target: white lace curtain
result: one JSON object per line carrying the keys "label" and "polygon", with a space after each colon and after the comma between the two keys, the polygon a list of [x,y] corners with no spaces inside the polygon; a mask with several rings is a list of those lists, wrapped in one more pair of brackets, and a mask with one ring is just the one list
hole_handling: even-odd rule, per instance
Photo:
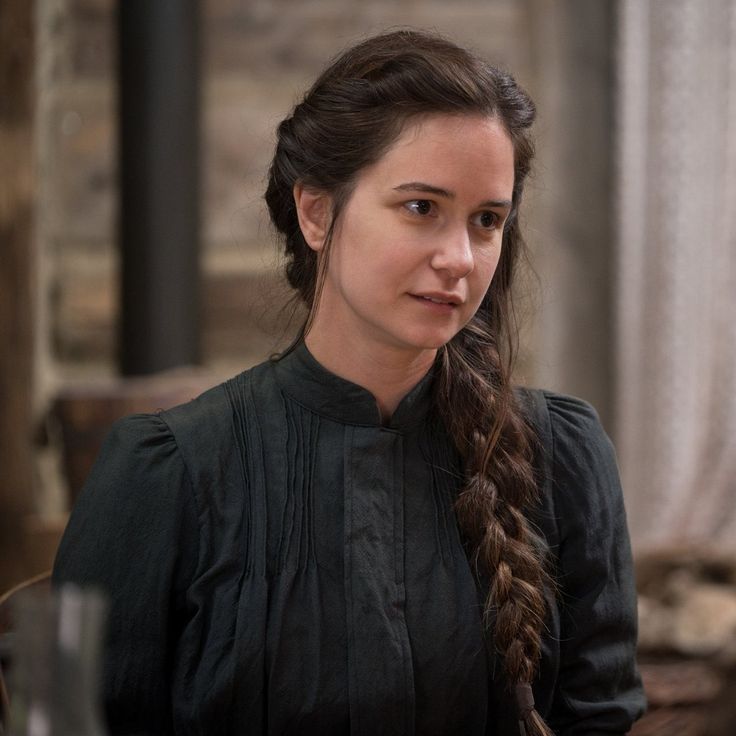
{"label": "white lace curtain", "polygon": [[617,295],[616,437],[634,543],[640,549],[670,542],[694,541],[736,548],[736,0],[620,0],[618,55]]}

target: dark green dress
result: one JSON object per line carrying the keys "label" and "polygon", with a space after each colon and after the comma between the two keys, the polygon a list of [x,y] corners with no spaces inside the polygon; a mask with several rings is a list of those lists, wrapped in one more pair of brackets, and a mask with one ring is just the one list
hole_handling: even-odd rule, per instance
{"label": "dark green dress", "polygon": [[[453,500],[461,482],[460,464],[440,421],[431,412],[431,374],[405,397],[385,427],[371,393],[324,370],[303,345],[280,361],[264,363],[211,390],[187,404],[159,414],[131,416],[115,424],[74,511],[58,553],[53,579],[102,586],[112,598],[104,689],[112,733],[249,734],[464,735],[517,734],[499,660],[487,652],[481,630],[481,599],[454,517]],[[551,603],[540,674],[534,688],[539,710],[559,734],[626,733],[645,704],[635,666],[635,597],[625,517],[613,451],[591,407],[576,399],[539,392],[526,393],[548,451],[544,500],[533,516],[548,546],[560,590]]]}

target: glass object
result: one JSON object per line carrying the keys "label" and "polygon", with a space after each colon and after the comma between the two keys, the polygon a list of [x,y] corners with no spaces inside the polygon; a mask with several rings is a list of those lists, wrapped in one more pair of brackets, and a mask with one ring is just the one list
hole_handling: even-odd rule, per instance
{"label": "glass object", "polygon": [[106,603],[101,593],[64,584],[58,591],[21,591],[13,602],[13,616],[15,631],[9,680],[10,710],[9,736],[103,736],[107,733],[100,707],[101,655],[106,615]]}

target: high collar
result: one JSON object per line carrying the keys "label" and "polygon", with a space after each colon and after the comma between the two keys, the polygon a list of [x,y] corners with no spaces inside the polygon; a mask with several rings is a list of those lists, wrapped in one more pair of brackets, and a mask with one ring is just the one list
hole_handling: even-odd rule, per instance
{"label": "high collar", "polygon": [[[316,360],[303,342],[281,359],[274,361],[275,378],[283,391],[300,404],[325,417],[347,424],[382,427],[380,412],[375,397],[365,388],[329,371]],[[402,398],[386,427],[395,430],[402,430],[420,422],[425,418],[431,405],[432,369]]]}

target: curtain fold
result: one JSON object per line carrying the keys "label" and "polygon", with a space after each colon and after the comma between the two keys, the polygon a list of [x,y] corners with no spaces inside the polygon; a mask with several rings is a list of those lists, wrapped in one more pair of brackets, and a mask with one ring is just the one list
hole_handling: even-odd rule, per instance
{"label": "curtain fold", "polygon": [[638,549],[674,542],[712,543],[736,548],[736,4],[731,0],[620,0],[619,9],[617,74],[618,78],[617,173],[616,385],[615,390],[616,435],[633,540]]}

